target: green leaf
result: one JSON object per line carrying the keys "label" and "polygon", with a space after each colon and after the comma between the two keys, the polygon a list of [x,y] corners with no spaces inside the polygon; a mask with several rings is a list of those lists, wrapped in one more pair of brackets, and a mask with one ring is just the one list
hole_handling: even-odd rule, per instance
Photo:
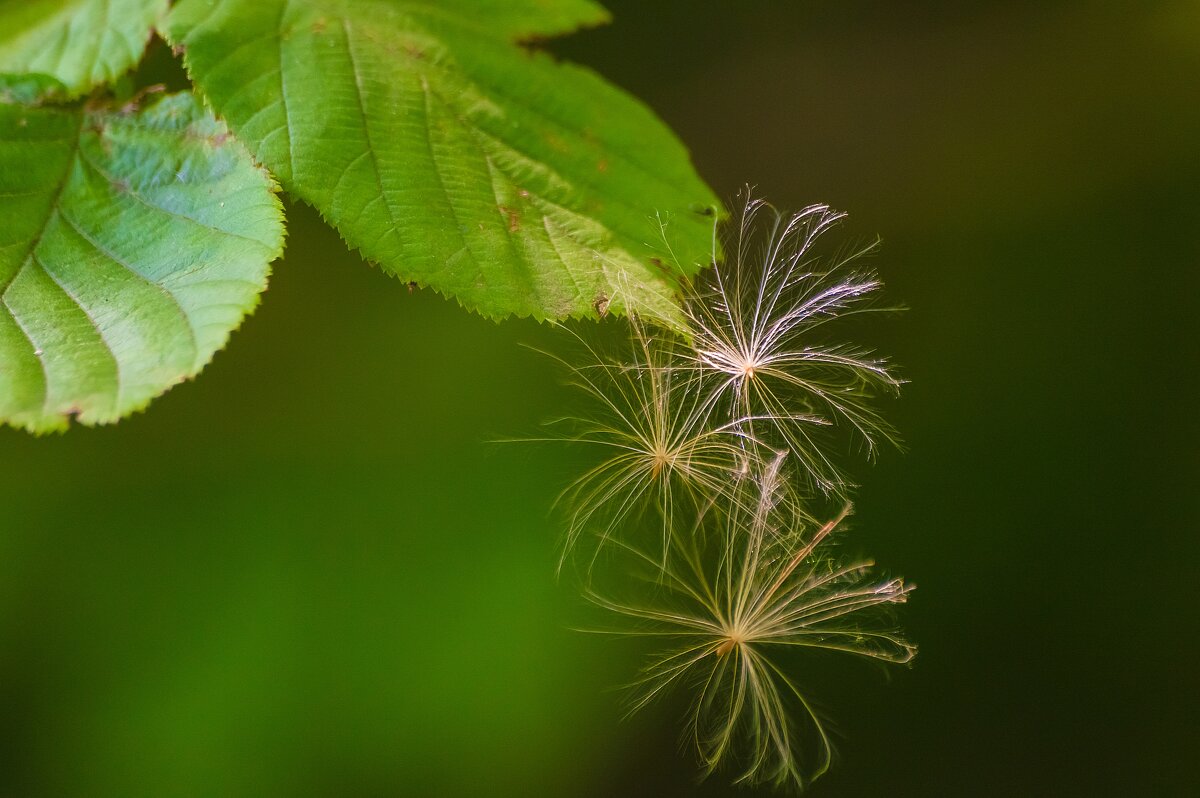
{"label": "green leaf", "polygon": [[466,26],[487,34],[515,40],[527,40],[569,33],[582,27],[590,27],[608,23],[611,18],[604,8],[590,0],[407,0],[401,4],[409,14],[432,26],[444,24],[454,27]]}
{"label": "green leaf", "polygon": [[[189,95],[180,93],[134,112],[0,102],[0,297],[0,421],[36,432],[64,428],[72,415],[85,424],[108,423],[142,407],[171,386],[200,372],[256,303],[282,245],[282,213],[270,176],[253,164],[246,150]],[[12,97],[1,78],[0,97]]]}
{"label": "green leaf", "polygon": [[[582,0],[180,0],[166,20],[167,37],[179,48],[196,87],[287,189],[319,209],[364,256],[404,279],[433,287],[487,316],[531,315],[542,320],[633,309],[675,319],[677,282],[709,262],[715,197],[696,175],[682,146],[647,108],[589,71],[522,48],[513,39],[553,34],[605,20],[603,9]],[[665,217],[672,250],[667,253],[656,215]]]}
{"label": "green leaf", "polygon": [[19,74],[38,73],[52,76],[65,85],[72,96],[84,95],[95,86],[111,82],[136,65],[145,49],[153,27],[167,9],[168,0],[0,0],[0,72]]}

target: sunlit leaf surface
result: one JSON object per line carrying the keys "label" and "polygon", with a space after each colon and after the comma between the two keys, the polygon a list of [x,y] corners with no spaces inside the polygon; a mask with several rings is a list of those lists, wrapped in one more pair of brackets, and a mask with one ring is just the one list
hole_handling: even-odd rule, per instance
{"label": "sunlit leaf surface", "polygon": [[[403,279],[430,286],[484,315],[559,318],[635,308],[670,317],[677,312],[672,298],[679,278],[709,262],[714,196],[693,171],[684,148],[647,108],[590,72],[520,46],[518,42],[605,21],[603,9],[582,0],[395,2],[371,0],[182,0],[171,12],[165,28],[199,90],[285,187],[316,207],[363,256]],[[669,251],[658,225],[665,218]]]}
{"label": "sunlit leaf surface", "polygon": [[0,72],[49,75],[61,82],[72,95],[85,94],[93,87],[112,81],[133,67],[140,59],[150,38],[153,25],[167,10],[168,0],[0,0]]}
{"label": "sunlit leaf surface", "polygon": [[271,179],[190,95],[172,95],[137,111],[22,104],[0,83],[0,324],[0,420],[35,432],[65,427],[72,416],[87,424],[109,423],[141,407],[173,385],[200,372],[254,305],[265,286],[270,264],[282,251],[282,213]]}

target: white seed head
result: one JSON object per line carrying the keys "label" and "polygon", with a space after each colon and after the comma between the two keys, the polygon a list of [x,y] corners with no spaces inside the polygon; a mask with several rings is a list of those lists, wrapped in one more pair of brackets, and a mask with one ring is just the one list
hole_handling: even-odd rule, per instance
{"label": "white seed head", "polygon": [[873,302],[882,283],[858,262],[872,247],[823,256],[816,250],[819,242],[845,215],[818,204],[787,217],[757,200],[747,199],[736,233],[725,247],[728,256],[693,285],[685,303],[694,343],[693,365],[714,412],[745,418],[752,435],[788,447],[808,482],[825,494],[844,495],[851,484],[830,454],[830,430],[848,429],[871,455],[880,441],[897,442],[896,433],[872,405],[877,395],[896,392],[901,384],[886,361],[861,348],[829,342],[824,334],[826,325],[849,316],[882,309]]}

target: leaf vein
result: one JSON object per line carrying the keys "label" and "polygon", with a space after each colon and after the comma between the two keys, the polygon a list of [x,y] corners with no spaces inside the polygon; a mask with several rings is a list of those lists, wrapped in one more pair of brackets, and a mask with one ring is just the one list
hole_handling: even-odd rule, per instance
{"label": "leaf vein", "polygon": [[[189,222],[205,229],[257,244],[265,248],[270,249],[265,243],[258,239],[206,223],[194,217],[171,210],[150,201],[136,191],[130,189],[123,194],[132,198],[143,206],[169,216]],[[121,182],[93,161],[81,148],[79,152],[81,161],[96,174],[113,184],[117,184]]]}
{"label": "leaf vein", "polygon": [[192,352],[192,359],[193,365],[200,355],[198,341],[189,316],[177,297],[164,286],[148,277],[104,246],[84,230],[75,220],[59,209],[58,214],[70,228],[99,254],[103,256],[126,271],[136,279],[158,290],[167,297],[178,312],[184,327],[187,331]]}
{"label": "leaf vein", "polygon": [[[346,42],[347,50],[355,85],[355,93],[365,141],[372,165],[372,169],[377,187],[392,226],[393,235],[398,225],[397,218],[384,186],[381,172],[371,135],[370,127],[364,104],[360,74],[352,40],[350,22],[345,16],[341,20]],[[385,232],[378,237],[382,239],[387,233]]]}
{"label": "leaf vein", "polygon": [[[476,268],[485,283],[490,282],[481,262],[472,249],[466,235],[463,231],[461,220],[454,202],[448,190],[442,172],[442,166],[436,154],[433,142],[433,134],[431,121],[432,107],[432,98],[427,79],[422,75],[420,81],[424,95],[425,105],[424,121],[425,125],[425,142],[434,174],[437,180],[439,189],[444,197],[453,219],[454,227],[463,246],[458,252],[466,251],[471,262]],[[442,265],[444,270],[448,263]]]}
{"label": "leaf vein", "polygon": [[[66,159],[66,167],[54,192],[43,223],[26,250],[25,260],[26,264],[40,243],[52,216],[57,208],[68,183],[73,168],[81,152],[81,142],[82,116],[76,122],[71,152]],[[18,268],[4,285],[0,286],[0,290],[6,293],[8,288],[20,272]]]}
{"label": "leaf vein", "polygon": [[[36,251],[30,255],[32,261],[61,292],[80,310],[91,325],[101,346],[113,362],[115,385],[115,401],[114,408],[118,410],[122,407],[123,382],[121,376],[122,369],[121,364],[114,351],[105,338],[96,320],[83,304],[45,265],[38,257]],[[49,409],[48,404],[49,396],[48,391],[46,401],[43,405],[42,415],[46,415]]]}
{"label": "leaf vein", "polygon": [[[41,404],[43,408],[42,415],[46,414],[44,408],[48,404],[49,388],[49,374],[43,351],[38,346],[13,309],[8,303],[7,298],[8,291],[7,287],[0,295],[0,304],[4,305],[6,311],[22,334],[29,343],[32,351],[39,364],[42,373],[41,390]],[[18,275],[29,263],[31,259],[27,258],[26,263],[17,271]]]}

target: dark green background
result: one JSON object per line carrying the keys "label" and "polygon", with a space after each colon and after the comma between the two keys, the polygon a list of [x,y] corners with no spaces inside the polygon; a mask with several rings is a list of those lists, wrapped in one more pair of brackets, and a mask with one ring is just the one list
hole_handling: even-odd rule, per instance
{"label": "dark green background", "polygon": [[[851,212],[847,234],[885,239],[877,265],[908,314],[861,330],[900,361],[912,384],[891,412],[911,447],[865,472],[852,546],[921,585],[903,617],[922,655],[892,679],[837,661],[815,663],[809,684],[839,721],[841,761],[814,796],[1200,796],[1198,415],[1200,215],[1200,6],[1193,2],[621,2],[610,2],[617,24],[553,44],[556,53],[591,65],[648,101],[691,146],[698,169],[724,197],[746,184],[785,208],[823,200]],[[553,581],[557,528],[547,508],[578,462],[557,448],[489,444],[570,407],[549,363],[518,344],[554,345],[555,335],[528,322],[494,326],[360,264],[308,210],[290,207],[290,243],[261,308],[203,375],[117,427],[40,439],[0,430],[0,796],[669,796],[730,794],[719,777],[696,787],[693,763],[676,739],[683,697],[624,722],[612,687],[630,678],[637,648],[568,631],[582,614],[571,585]]]}

